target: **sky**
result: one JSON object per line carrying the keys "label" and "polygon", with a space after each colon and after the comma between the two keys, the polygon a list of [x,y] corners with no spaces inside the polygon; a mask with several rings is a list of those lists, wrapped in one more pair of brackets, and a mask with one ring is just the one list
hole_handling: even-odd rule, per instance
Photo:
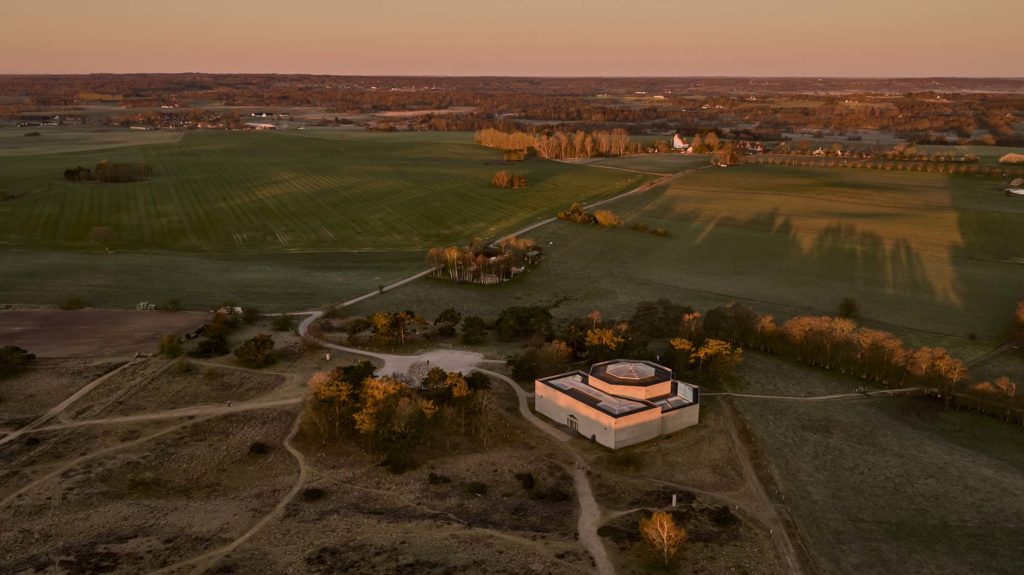
{"label": "sky", "polygon": [[1024,44],[1021,40],[1024,0],[620,0],[169,0],[0,0],[0,73],[188,72],[303,73],[356,75],[675,76],[802,76],[829,77],[1024,76]]}

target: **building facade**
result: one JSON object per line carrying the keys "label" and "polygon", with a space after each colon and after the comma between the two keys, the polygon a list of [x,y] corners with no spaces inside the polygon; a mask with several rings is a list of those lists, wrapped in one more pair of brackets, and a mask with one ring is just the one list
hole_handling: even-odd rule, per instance
{"label": "building facade", "polygon": [[639,443],[695,425],[699,422],[699,387],[674,379],[671,369],[651,362],[632,360],[616,360],[593,365],[588,373],[577,371],[535,380],[535,407],[537,412],[604,446],[615,449]]}

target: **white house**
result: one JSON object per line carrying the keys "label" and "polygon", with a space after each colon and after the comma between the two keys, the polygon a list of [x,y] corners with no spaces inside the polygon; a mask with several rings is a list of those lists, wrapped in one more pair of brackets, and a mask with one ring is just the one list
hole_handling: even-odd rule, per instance
{"label": "white house", "polygon": [[676,133],[673,137],[672,148],[683,153],[688,153],[692,152],[690,144],[685,141],[680,135],[681,134]]}
{"label": "white house", "polygon": [[537,412],[602,445],[615,449],[639,443],[695,425],[699,422],[699,387],[673,379],[672,370],[652,362],[631,360],[616,360],[593,365],[588,373],[577,371],[535,380],[535,407]]}

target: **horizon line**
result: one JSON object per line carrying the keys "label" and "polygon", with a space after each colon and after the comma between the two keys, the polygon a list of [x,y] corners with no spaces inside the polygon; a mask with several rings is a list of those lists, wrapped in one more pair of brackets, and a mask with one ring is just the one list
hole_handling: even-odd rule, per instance
{"label": "horizon line", "polygon": [[297,72],[211,72],[193,71],[105,72],[101,71],[85,72],[8,72],[0,71],[0,77],[91,76],[176,75],[235,76],[314,76],[368,78],[497,78],[520,79],[530,78],[553,79],[750,79],[808,80],[1013,80],[1024,81],[1024,76],[1010,76],[988,75],[979,76],[959,75],[925,75],[921,76],[905,75],[883,76],[863,75],[706,75],[601,75],[501,74],[466,75],[450,74],[360,74]]}

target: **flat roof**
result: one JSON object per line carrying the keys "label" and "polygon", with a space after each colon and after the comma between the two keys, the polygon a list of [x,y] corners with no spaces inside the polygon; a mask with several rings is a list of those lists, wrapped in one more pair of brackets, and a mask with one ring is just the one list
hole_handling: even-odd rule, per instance
{"label": "flat roof", "polygon": [[615,397],[589,385],[588,380],[588,374],[577,371],[538,380],[550,387],[578,401],[614,417],[620,417],[654,408],[653,404],[639,401]]}

